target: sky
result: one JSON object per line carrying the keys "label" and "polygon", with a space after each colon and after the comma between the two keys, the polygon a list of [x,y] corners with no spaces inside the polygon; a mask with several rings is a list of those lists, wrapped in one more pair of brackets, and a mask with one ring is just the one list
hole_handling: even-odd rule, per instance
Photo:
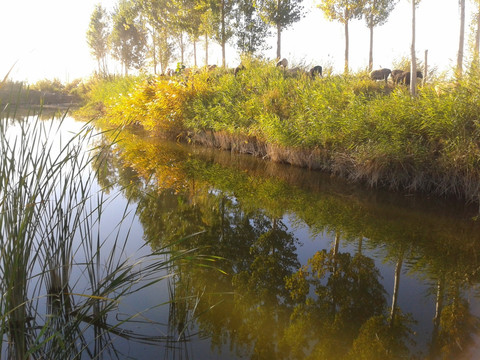
{"label": "sky", "polygon": [[[57,78],[65,83],[80,77],[89,77],[97,67],[86,41],[86,33],[94,6],[99,3],[108,10],[112,10],[117,0],[0,0],[0,11],[2,18],[0,25],[1,46],[0,67],[0,79],[15,64],[10,79],[32,83],[39,80]],[[282,55],[292,64],[332,66],[336,73],[343,72],[345,42],[343,25],[337,22],[329,22],[315,5],[320,0],[304,0],[305,17],[282,33]],[[428,48],[428,65],[437,67],[439,71],[446,71],[455,66],[459,39],[459,15],[458,0],[422,0],[417,9],[416,49],[418,58],[424,59],[424,53]],[[374,68],[386,67],[390,68],[403,57],[409,56],[411,40],[411,4],[409,0],[399,0],[387,23],[374,29]],[[368,65],[369,31],[363,20],[355,20],[350,23],[350,68],[354,71],[365,69]],[[209,63],[221,65],[220,47],[210,41]],[[227,66],[236,67],[239,62],[235,49],[227,48]],[[468,40],[470,23],[473,9],[472,0],[467,0],[466,40]],[[276,55],[275,38],[271,37],[271,49],[264,52],[265,57],[274,59]],[[198,49],[198,64],[203,63],[204,49]],[[190,56],[186,59],[187,66],[192,65],[194,59]],[[118,66],[111,65],[110,69],[121,71]]]}

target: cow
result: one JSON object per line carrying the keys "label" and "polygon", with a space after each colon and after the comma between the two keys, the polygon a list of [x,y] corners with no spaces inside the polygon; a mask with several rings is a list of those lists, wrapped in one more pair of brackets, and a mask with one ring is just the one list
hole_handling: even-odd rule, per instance
{"label": "cow", "polygon": [[314,79],[317,75],[321,75],[319,76],[322,77],[322,66],[317,65],[310,69],[309,73],[310,77]]}
{"label": "cow", "polygon": [[370,72],[370,78],[373,80],[384,80],[386,84],[388,79],[388,78],[391,73],[391,70],[387,68],[381,68],[383,69],[375,70]]}

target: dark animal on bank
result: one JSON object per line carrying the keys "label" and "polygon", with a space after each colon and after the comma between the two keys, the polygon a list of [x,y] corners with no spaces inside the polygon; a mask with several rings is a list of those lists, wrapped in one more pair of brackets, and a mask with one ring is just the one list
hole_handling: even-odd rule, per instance
{"label": "dark animal on bank", "polygon": [[405,73],[404,72],[403,70],[395,69],[391,72],[391,77],[394,83],[397,84],[398,84],[399,81],[401,76]]}
{"label": "dark animal on bank", "polygon": [[288,64],[288,62],[286,58],[283,58],[283,59],[277,62],[276,67],[283,67],[284,69],[287,68]]}
{"label": "dark animal on bank", "polygon": [[285,71],[285,75],[287,75],[291,77],[297,77],[301,75],[306,73],[304,70],[298,67],[293,67],[295,68],[288,69]]}
{"label": "dark animal on bank", "polygon": [[391,70],[387,68],[382,68],[382,69],[371,71],[370,76],[371,79],[374,80],[384,80],[386,84],[387,82],[388,77],[391,73]]}
{"label": "dark animal on bank", "polygon": [[[411,77],[411,72],[404,72],[399,78],[398,82],[405,85],[410,85]],[[421,71],[417,71],[417,78],[423,78]]]}
{"label": "dark animal on bank", "polygon": [[241,71],[245,69],[245,66],[242,64],[241,64],[235,68],[234,71],[234,75],[237,76],[237,74]]}
{"label": "dark animal on bank", "polygon": [[311,69],[310,69],[309,73],[310,77],[314,79],[317,75],[321,75],[319,76],[322,77],[322,66],[316,65],[318,66],[315,66]]}

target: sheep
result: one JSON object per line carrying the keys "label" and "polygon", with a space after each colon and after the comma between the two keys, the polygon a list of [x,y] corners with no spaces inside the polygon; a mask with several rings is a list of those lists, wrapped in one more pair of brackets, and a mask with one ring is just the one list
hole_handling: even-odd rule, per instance
{"label": "sheep", "polygon": [[390,69],[386,68],[381,68],[383,69],[375,70],[370,72],[370,78],[373,80],[384,80],[386,84],[387,83],[388,77],[391,73],[392,72]]}

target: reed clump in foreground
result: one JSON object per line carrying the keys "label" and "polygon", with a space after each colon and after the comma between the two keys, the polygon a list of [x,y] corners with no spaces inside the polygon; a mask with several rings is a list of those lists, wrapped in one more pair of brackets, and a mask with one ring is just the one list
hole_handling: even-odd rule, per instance
{"label": "reed clump in foreground", "polygon": [[[111,204],[105,193],[96,188],[95,175],[90,168],[92,158],[87,148],[96,137],[89,123],[76,135],[61,130],[63,121],[41,121],[39,117],[31,116],[23,120],[15,120],[0,111],[0,237],[0,357],[12,359],[62,359],[81,358],[83,353],[90,358],[101,358],[115,353],[114,336],[154,344],[173,340],[153,334],[141,334],[128,330],[128,323],[139,314],[123,314],[121,320],[114,316],[122,299],[158,282],[172,277],[182,261],[193,262],[197,265],[214,260],[199,257],[195,249],[176,251],[173,243],[144,255],[134,254],[128,240],[130,211],[127,203],[123,214],[119,213],[118,225],[103,221],[103,213]],[[139,243],[139,251],[146,244]],[[140,312],[147,309],[134,309]]]}
{"label": "reed clump in foreground", "polygon": [[[365,74],[346,76],[329,76],[313,79],[303,74],[292,76],[270,63],[257,60],[245,61],[246,69],[236,75],[221,68],[214,72],[201,71],[171,78],[163,77],[140,77],[131,83],[127,91],[97,100],[105,106],[103,121],[110,125],[139,124],[154,134],[181,137],[213,146],[269,157],[274,160],[327,171],[344,178],[394,189],[431,192],[440,195],[452,195],[477,202],[480,188],[480,151],[479,147],[480,91],[480,72],[475,68],[461,80],[456,80],[439,91],[438,83],[427,84],[418,90],[418,97],[412,98],[405,87],[371,81]],[[104,88],[112,84],[99,83],[92,89]]]}

